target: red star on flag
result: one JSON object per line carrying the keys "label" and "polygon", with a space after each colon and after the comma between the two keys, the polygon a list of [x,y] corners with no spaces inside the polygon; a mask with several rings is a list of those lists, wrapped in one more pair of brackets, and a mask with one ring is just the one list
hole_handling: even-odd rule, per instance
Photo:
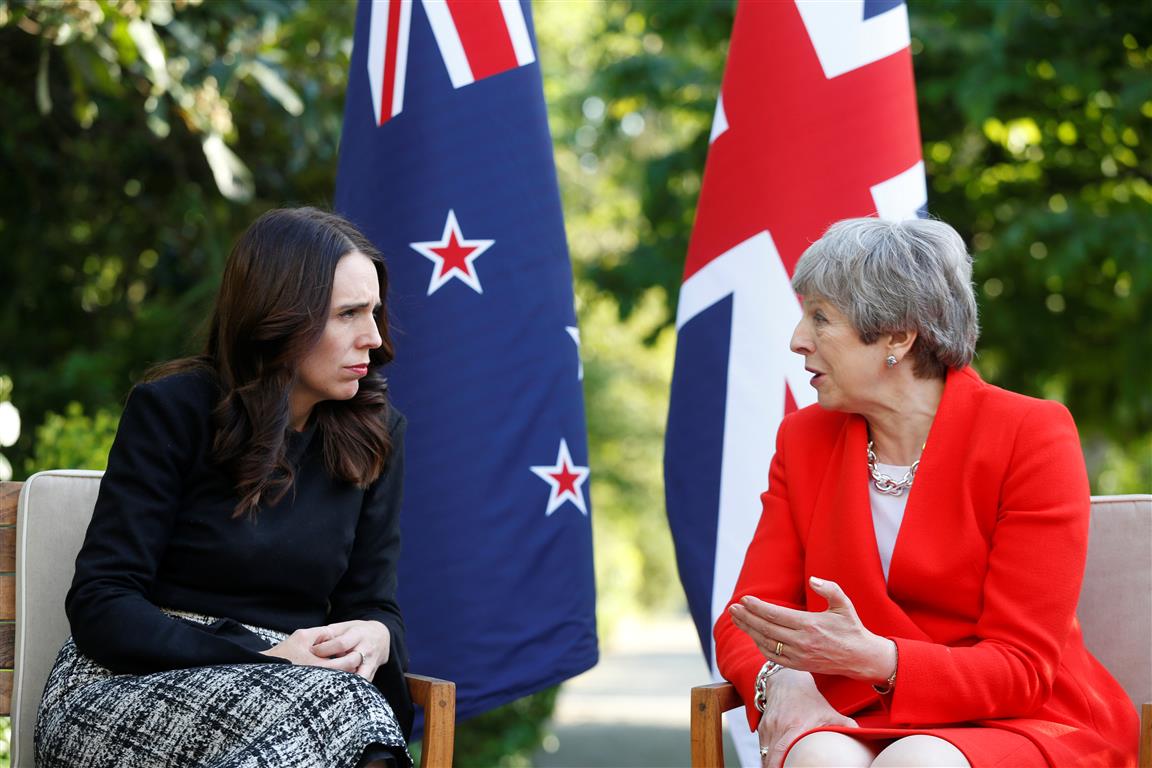
{"label": "red star on flag", "polygon": [[451,279],[457,278],[478,293],[483,292],[474,264],[475,260],[494,244],[494,239],[465,239],[463,235],[453,210],[449,210],[441,239],[437,241],[415,242],[409,244],[412,248],[433,262],[434,266],[427,293],[431,295]]}
{"label": "red star on flag", "polygon": [[566,441],[562,438],[560,442],[557,458],[554,465],[533,466],[530,468],[533,473],[550,484],[551,491],[545,514],[549,516],[567,501],[571,501],[583,515],[588,514],[582,486],[589,476],[589,468],[575,465],[571,457]]}

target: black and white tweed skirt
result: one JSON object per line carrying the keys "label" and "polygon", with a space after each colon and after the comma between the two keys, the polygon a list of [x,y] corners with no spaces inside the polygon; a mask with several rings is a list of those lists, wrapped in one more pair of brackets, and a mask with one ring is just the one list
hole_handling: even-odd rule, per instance
{"label": "black and white tweed skirt", "polygon": [[[391,756],[397,766],[411,766],[403,735],[385,698],[370,682],[355,674],[313,667],[274,663],[205,666],[141,675],[116,674],[80,653],[70,637],[60,652],[46,686],[34,733],[37,768],[323,768],[354,768],[367,760]],[[286,636],[271,630],[249,627],[273,644]],[[180,613],[181,617],[209,623],[215,619]]]}

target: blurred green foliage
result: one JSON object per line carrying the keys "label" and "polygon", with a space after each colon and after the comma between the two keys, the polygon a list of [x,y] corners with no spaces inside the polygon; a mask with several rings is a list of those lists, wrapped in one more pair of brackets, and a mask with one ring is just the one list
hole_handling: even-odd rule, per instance
{"label": "blurred green foliage", "polygon": [[[194,350],[230,240],[257,214],[278,204],[326,204],[332,199],[354,12],[353,2],[144,0],[0,0],[0,380],[24,419],[23,435],[5,453],[19,474],[50,466],[100,466],[127,390],[150,364]],[[974,252],[984,328],[978,365],[986,377],[1011,389],[1066,401],[1080,425],[1095,492],[1147,491],[1152,484],[1152,339],[1146,328],[1151,273],[1152,4],[1117,0],[1031,0],[993,4],[940,0],[910,4],[914,60],[932,212],[960,229]],[[674,337],[670,329],[733,18],[732,0],[605,0],[598,2],[536,2],[534,12],[574,269],[585,364],[601,630],[608,635],[618,616],[681,602],[663,509],[660,459]],[[556,697],[552,690],[460,726],[457,753],[478,765],[525,764]]]}
{"label": "blurred green foliage", "polygon": [[[1105,491],[1152,489],[1152,366],[1152,337],[1146,326],[1152,293],[1152,152],[1152,4],[1080,1],[995,4],[946,3],[915,21],[917,77],[923,85],[921,114],[932,211],[960,226],[973,249],[982,308],[983,334],[979,364],[985,375],[1011,389],[1061,399],[1072,409],[1094,464],[1095,488]],[[1122,445],[1131,460],[1143,456],[1143,469],[1126,477],[1109,470]]]}
{"label": "blurred green foliage", "polygon": [[[1066,402],[1080,426],[1094,493],[1137,492],[1152,489],[1152,338],[1146,322],[1152,289],[1152,153],[1152,4],[1110,0],[1032,0],[1000,3],[942,0],[909,4],[913,51],[931,213],[957,227],[972,248],[983,329],[976,365],[987,379],[1013,390]],[[584,97],[549,105],[571,134],[557,139],[581,146],[581,167],[593,176],[609,173],[625,190],[635,215],[626,238],[600,233],[573,251],[582,257],[585,275],[618,301],[625,315],[656,285],[675,307],[734,7],[728,2],[671,3],[660,0],[604,2],[585,30],[591,44],[569,57],[570,74],[585,79]]]}
{"label": "blurred green foliage", "polygon": [[[225,3],[169,2],[0,2],[0,160],[4,182],[0,187],[0,281],[7,293],[0,307],[0,370],[14,381],[12,399],[31,426],[75,400],[89,408],[121,406],[127,390],[149,364],[196,349],[196,330],[207,311],[229,243],[248,221],[271,206],[298,201],[323,203],[331,198],[347,68],[353,6],[288,0]],[[8,456],[18,468],[33,451],[34,430],[28,429]]]}
{"label": "blurred green foliage", "polygon": [[[662,465],[664,424],[667,413],[667,393],[675,340],[672,328],[661,328],[666,305],[655,290],[643,296],[625,322],[620,321],[616,302],[603,294],[583,302],[580,311],[589,433],[595,471],[593,528],[596,554],[598,616],[601,636],[610,638],[619,619],[639,611],[664,612],[682,604],[671,541],[664,510]],[[656,333],[656,343],[646,345],[642,340]]]}
{"label": "blurred green foliage", "polygon": [[541,744],[547,722],[554,709],[559,687],[555,686],[478,716],[466,722],[457,730],[453,763],[456,768],[526,768],[531,765],[531,755]]}
{"label": "blurred green foliage", "polygon": [[26,464],[26,473],[30,475],[41,470],[59,468],[103,470],[107,467],[107,457],[113,441],[119,421],[119,413],[100,408],[93,416],[85,415],[82,405],[77,402],[70,402],[64,414],[46,413],[43,422],[36,428],[35,443],[35,452]]}

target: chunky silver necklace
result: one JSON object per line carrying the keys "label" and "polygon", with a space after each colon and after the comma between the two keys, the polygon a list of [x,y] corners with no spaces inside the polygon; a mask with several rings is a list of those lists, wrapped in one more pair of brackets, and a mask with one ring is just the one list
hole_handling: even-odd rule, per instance
{"label": "chunky silver necklace", "polygon": [[868,465],[871,479],[878,492],[893,496],[901,496],[905,489],[911,488],[920,460],[919,458],[913,463],[902,479],[899,481],[877,470],[877,459],[873,449],[874,442],[870,439],[867,447]]}

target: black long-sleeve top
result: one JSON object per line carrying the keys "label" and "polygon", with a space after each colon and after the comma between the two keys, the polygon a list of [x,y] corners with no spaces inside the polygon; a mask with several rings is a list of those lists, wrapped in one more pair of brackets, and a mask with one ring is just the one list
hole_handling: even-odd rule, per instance
{"label": "black long-sleeve top", "polygon": [[[241,623],[287,632],[353,619],[380,620],[391,633],[390,658],[373,680],[389,700],[405,733],[411,728],[412,707],[402,675],[407,663],[403,621],[395,598],[399,545],[399,514],[402,489],[404,418],[392,409],[389,426],[394,451],[383,474],[366,490],[330,477],[323,467],[316,427],[289,436],[288,457],[295,467],[294,485],[279,503],[260,506],[255,516],[232,517],[238,501],[233,483],[211,457],[214,430],[211,414],[220,392],[207,374],[187,373],[136,386],[126,404],[66,602],[66,610],[78,649],[115,672],[139,674],[195,666],[241,663],[288,663],[260,653],[270,645]],[[225,618],[207,626],[169,616],[160,607]]]}

